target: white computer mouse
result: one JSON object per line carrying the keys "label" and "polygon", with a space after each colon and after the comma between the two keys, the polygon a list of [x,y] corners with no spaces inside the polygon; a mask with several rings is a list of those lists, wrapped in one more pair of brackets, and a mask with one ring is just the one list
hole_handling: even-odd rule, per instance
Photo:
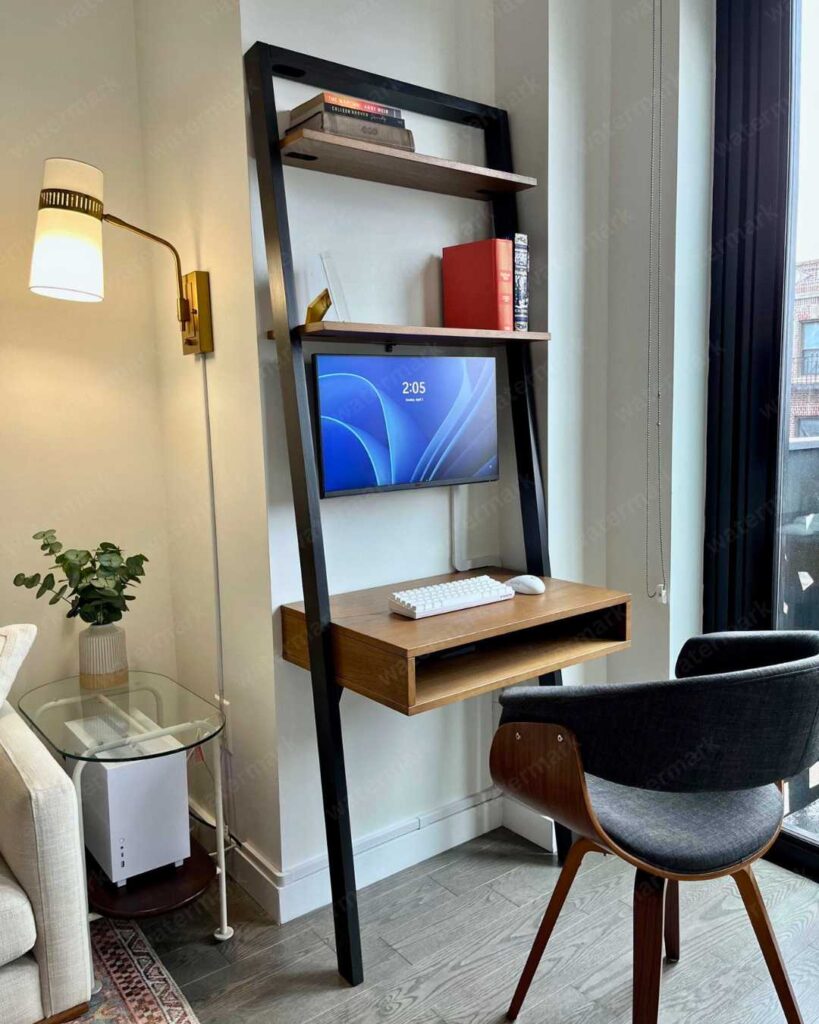
{"label": "white computer mouse", "polygon": [[532,575],[525,574],[511,578],[504,582],[517,593],[531,595],[541,594],[545,592],[545,585],[539,577]]}

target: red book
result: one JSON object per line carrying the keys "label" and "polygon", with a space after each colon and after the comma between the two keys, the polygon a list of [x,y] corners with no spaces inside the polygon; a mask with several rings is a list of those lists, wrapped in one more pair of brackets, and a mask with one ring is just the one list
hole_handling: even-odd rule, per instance
{"label": "red book", "polygon": [[508,239],[489,239],[444,248],[442,261],[444,326],[451,327],[512,331],[514,327],[513,290],[513,242]]}

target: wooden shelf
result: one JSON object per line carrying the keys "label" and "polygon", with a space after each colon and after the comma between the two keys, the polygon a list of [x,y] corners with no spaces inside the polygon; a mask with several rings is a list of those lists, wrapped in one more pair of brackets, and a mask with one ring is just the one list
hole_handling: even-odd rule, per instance
{"label": "wooden shelf", "polygon": [[559,630],[552,627],[542,627],[537,631],[524,630],[522,634],[515,633],[489,644],[484,643],[474,652],[447,659],[433,659],[428,663],[416,664],[416,698],[410,714],[414,714],[527,680],[589,660],[605,656],[630,646],[622,640],[600,639],[579,635],[573,630]]}
{"label": "wooden shelf", "polygon": [[342,176],[484,201],[504,193],[514,193],[536,187],[537,179],[484,167],[456,162],[308,129],[296,129],[280,141],[283,164]]}
{"label": "wooden shelf", "polygon": [[180,868],[169,865],[130,879],[126,886],[118,887],[109,880],[90,854],[87,854],[89,907],[94,912],[106,917],[122,919],[153,917],[184,907],[204,894],[217,875],[216,865],[201,845],[191,838],[191,855]]}
{"label": "wooden shelf", "polygon": [[[392,591],[485,574],[504,580],[515,574],[507,570],[488,568],[465,573],[455,573],[335,596],[331,599],[332,637],[335,671],[339,684],[410,716],[627,648],[630,644],[630,596],[621,592],[544,577],[546,591],[541,595],[520,595],[512,600],[418,620],[407,619],[388,611],[387,600]],[[282,607],[283,657],[292,663],[309,669],[306,624],[303,603]]]}
{"label": "wooden shelf", "polygon": [[[303,324],[298,329],[302,339],[337,341],[348,343],[359,342],[381,344],[432,344],[439,342],[452,345],[505,344],[551,340],[549,332],[488,330],[473,328],[453,328],[322,321],[317,323]],[[272,340],[276,335],[270,330],[267,337]]]}

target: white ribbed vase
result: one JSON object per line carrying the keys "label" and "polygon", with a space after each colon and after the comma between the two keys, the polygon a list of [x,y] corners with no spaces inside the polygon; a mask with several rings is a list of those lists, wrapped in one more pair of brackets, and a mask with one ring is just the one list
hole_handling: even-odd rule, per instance
{"label": "white ribbed vase", "polygon": [[125,630],[113,624],[107,625],[91,625],[79,633],[79,653],[80,687],[87,689],[106,689],[125,685],[128,681],[128,668]]}

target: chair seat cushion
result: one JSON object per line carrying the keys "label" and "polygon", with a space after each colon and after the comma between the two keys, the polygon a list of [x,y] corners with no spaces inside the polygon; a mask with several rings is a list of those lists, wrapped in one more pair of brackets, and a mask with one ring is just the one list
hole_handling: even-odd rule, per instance
{"label": "chair seat cushion", "polygon": [[783,797],[776,785],[734,792],[678,793],[645,790],[624,786],[587,775],[586,779],[592,805],[604,830],[623,850],[652,866],[677,874],[698,874],[719,871],[744,861],[765,846],[776,833],[783,816]]}
{"label": "chair seat cushion", "polygon": [[10,963],[31,950],[36,943],[36,928],[32,908],[26,895],[12,874],[4,860],[0,856],[0,967]]}

